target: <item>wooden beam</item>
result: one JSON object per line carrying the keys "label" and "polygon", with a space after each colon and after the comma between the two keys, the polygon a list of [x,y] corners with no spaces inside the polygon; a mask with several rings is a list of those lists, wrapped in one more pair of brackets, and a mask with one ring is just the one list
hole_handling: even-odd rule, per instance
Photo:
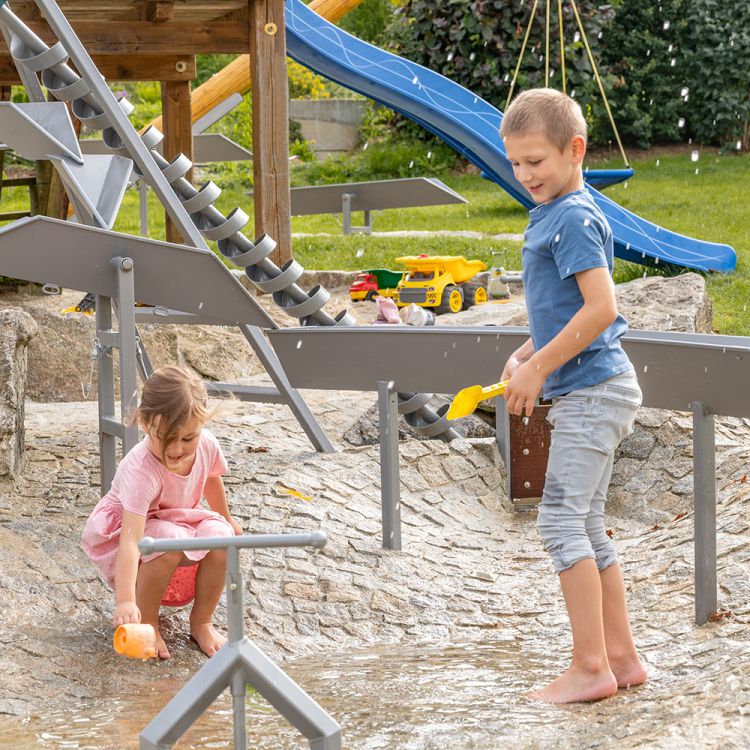
{"label": "wooden beam", "polygon": [[[148,55],[96,55],[92,57],[99,70],[106,79],[112,81],[189,81],[195,79],[196,74],[195,55],[170,55],[166,56]],[[0,55],[0,85],[9,84],[21,84],[16,69],[9,55]]]}
{"label": "wooden beam", "polygon": [[[163,153],[165,158],[171,162],[180,152],[192,160],[193,156],[192,135],[192,124],[190,98],[190,83],[185,81],[166,81],[161,83],[162,99],[162,114],[164,129]],[[168,242],[180,243],[184,241],[181,235],[166,213],[166,238]],[[188,180],[192,180],[192,170],[186,176]]]}
{"label": "wooden beam", "polygon": [[291,258],[291,213],[289,168],[288,81],[287,76],[284,13],[284,0],[248,0],[251,72],[251,86],[253,101],[253,153],[255,234],[267,233],[275,239],[279,246],[271,257],[280,266]]}
{"label": "wooden beam", "polygon": [[164,22],[172,19],[174,15],[174,4],[173,0],[148,0],[146,11],[147,21]]}
{"label": "wooden beam", "polygon": [[[120,22],[105,24],[99,21],[72,21],[71,25],[90,54],[137,54],[172,55],[213,54],[217,53],[240,54],[249,52],[247,23],[243,21],[229,21],[198,23],[178,21],[156,22]],[[32,22],[26,25],[49,45],[57,41],[45,22]],[[0,54],[7,52],[7,47],[0,37]]]}

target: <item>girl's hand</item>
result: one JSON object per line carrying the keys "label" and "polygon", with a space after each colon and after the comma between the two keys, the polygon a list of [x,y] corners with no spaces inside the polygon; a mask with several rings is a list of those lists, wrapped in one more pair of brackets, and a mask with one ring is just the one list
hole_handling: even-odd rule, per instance
{"label": "girl's hand", "polygon": [[122,624],[137,623],[141,622],[141,613],[135,601],[125,601],[117,603],[112,621],[114,626],[117,627]]}
{"label": "girl's hand", "polygon": [[234,531],[235,535],[243,535],[246,533],[242,527],[235,519],[230,517],[228,520],[232,527]]}
{"label": "girl's hand", "polygon": [[508,411],[518,416],[524,414],[529,417],[533,411],[536,399],[543,386],[546,376],[531,362],[526,362],[517,367],[512,375],[503,395],[506,402]]}

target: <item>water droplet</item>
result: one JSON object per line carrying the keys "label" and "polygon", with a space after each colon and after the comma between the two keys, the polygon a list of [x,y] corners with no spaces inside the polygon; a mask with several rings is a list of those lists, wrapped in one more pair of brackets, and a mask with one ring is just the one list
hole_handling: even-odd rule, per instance
{"label": "water droplet", "polygon": [[736,143],[736,150],[738,150],[738,151],[742,149],[742,141],[740,140],[739,139]]}
{"label": "water droplet", "polygon": [[597,35],[597,39],[602,39],[603,35],[603,31],[599,31],[599,33]]}
{"label": "water droplet", "polygon": [[580,356],[577,360],[577,365],[580,365],[582,360],[581,361],[581,357]]}
{"label": "water droplet", "polygon": [[579,338],[580,340],[580,331],[577,331],[576,336],[577,341]]}
{"label": "water droplet", "polygon": [[627,181],[623,183],[623,189],[627,189],[628,187],[628,183]]}
{"label": "water droplet", "polygon": [[202,300],[199,304],[198,309],[201,310],[204,305],[204,303]]}
{"label": "water droplet", "polygon": [[667,31],[670,27],[670,22],[669,20],[665,20],[663,24],[663,30]]}
{"label": "water droplet", "polygon": [[626,251],[631,249],[631,243],[627,242],[629,243],[626,243]]}
{"label": "water droplet", "polygon": [[574,42],[579,42],[581,38],[579,30],[574,33]]}
{"label": "water droplet", "polygon": [[651,50],[649,49],[647,49],[646,56],[649,57],[650,57],[651,53]]}
{"label": "water droplet", "polygon": [[671,53],[673,50],[673,44],[670,44],[668,47],[668,53]]}
{"label": "water droplet", "polygon": [[432,151],[428,151],[427,156],[428,159],[431,159],[433,155]]}
{"label": "water droplet", "polygon": [[469,57],[469,60],[473,62],[476,58],[476,54],[473,52],[472,52]]}
{"label": "water droplet", "polygon": [[560,235],[559,233],[555,236],[554,240],[555,242],[559,242],[560,240]]}
{"label": "water droplet", "polygon": [[297,349],[300,349],[302,346],[302,340],[298,340],[296,346]]}
{"label": "water droplet", "polygon": [[699,173],[699,168],[696,168],[695,170],[695,174],[698,175]]}
{"label": "water droplet", "polygon": [[364,253],[364,249],[362,248],[358,248],[355,254],[357,258],[359,258],[363,257]]}
{"label": "water droplet", "polygon": [[414,166],[414,160],[411,160],[409,164],[409,168],[412,169]]}
{"label": "water droplet", "polygon": [[504,82],[508,82],[510,77],[509,73],[506,73],[503,79]]}
{"label": "water droplet", "polygon": [[670,61],[670,65],[671,67],[675,67],[676,65],[676,59],[674,58],[673,57]]}
{"label": "water droplet", "polygon": [[589,226],[591,222],[589,218],[586,218],[583,223],[584,223],[584,226]]}
{"label": "water droplet", "polygon": [[447,56],[447,61],[450,62],[452,61],[454,56],[453,52],[450,52]]}
{"label": "water droplet", "polygon": [[685,119],[681,117],[680,117],[677,124],[678,126],[678,128],[683,128],[685,124]]}
{"label": "water droplet", "polygon": [[660,159],[657,159],[656,162],[656,163],[657,168],[660,164]]}
{"label": "water droplet", "polygon": [[645,365],[643,371],[645,373],[646,373],[648,369],[648,365]]}
{"label": "water droplet", "polygon": [[572,89],[570,94],[571,98],[575,98],[576,96],[576,92],[575,88],[573,89]]}
{"label": "water droplet", "polygon": [[693,150],[691,154],[691,160],[692,162],[696,162],[699,160],[700,154],[698,150]]}
{"label": "water droplet", "polygon": [[418,82],[418,77],[415,75],[412,80],[412,83],[416,85],[419,81]]}
{"label": "water droplet", "polygon": [[368,149],[369,147],[369,142],[367,142],[364,144],[363,151],[364,151]]}

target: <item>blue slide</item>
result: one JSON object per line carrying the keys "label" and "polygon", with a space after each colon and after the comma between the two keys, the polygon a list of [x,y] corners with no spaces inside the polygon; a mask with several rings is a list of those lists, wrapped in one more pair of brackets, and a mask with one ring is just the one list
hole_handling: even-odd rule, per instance
{"label": "blue slide", "polygon": [[[499,135],[502,112],[465,88],[437,73],[355,38],[324,19],[299,0],[286,0],[287,49],[290,57],[314,71],[350,89],[402,113],[442,139],[528,209],[536,205],[516,179]],[[587,185],[611,225],[615,240],[615,254],[622,259],[646,265],[669,264],[707,271],[732,272],[736,265],[736,254],[730,246],[691,238],[665,229],[636,215]]]}

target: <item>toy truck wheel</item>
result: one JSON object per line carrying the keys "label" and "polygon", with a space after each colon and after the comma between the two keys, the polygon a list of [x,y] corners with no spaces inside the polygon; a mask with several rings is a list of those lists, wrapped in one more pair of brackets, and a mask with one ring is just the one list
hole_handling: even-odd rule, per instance
{"label": "toy truck wheel", "polygon": [[440,305],[436,308],[435,312],[439,314],[451,312],[456,313],[462,309],[464,297],[461,289],[454,285],[447,285],[443,291]]}
{"label": "toy truck wheel", "polygon": [[366,293],[365,297],[365,301],[373,301],[377,295],[377,292],[373,291],[374,290],[370,290]]}
{"label": "toy truck wheel", "polygon": [[487,301],[487,291],[485,287],[478,283],[466,283],[462,288],[464,295],[463,310],[468,309],[474,305],[481,304]]}

